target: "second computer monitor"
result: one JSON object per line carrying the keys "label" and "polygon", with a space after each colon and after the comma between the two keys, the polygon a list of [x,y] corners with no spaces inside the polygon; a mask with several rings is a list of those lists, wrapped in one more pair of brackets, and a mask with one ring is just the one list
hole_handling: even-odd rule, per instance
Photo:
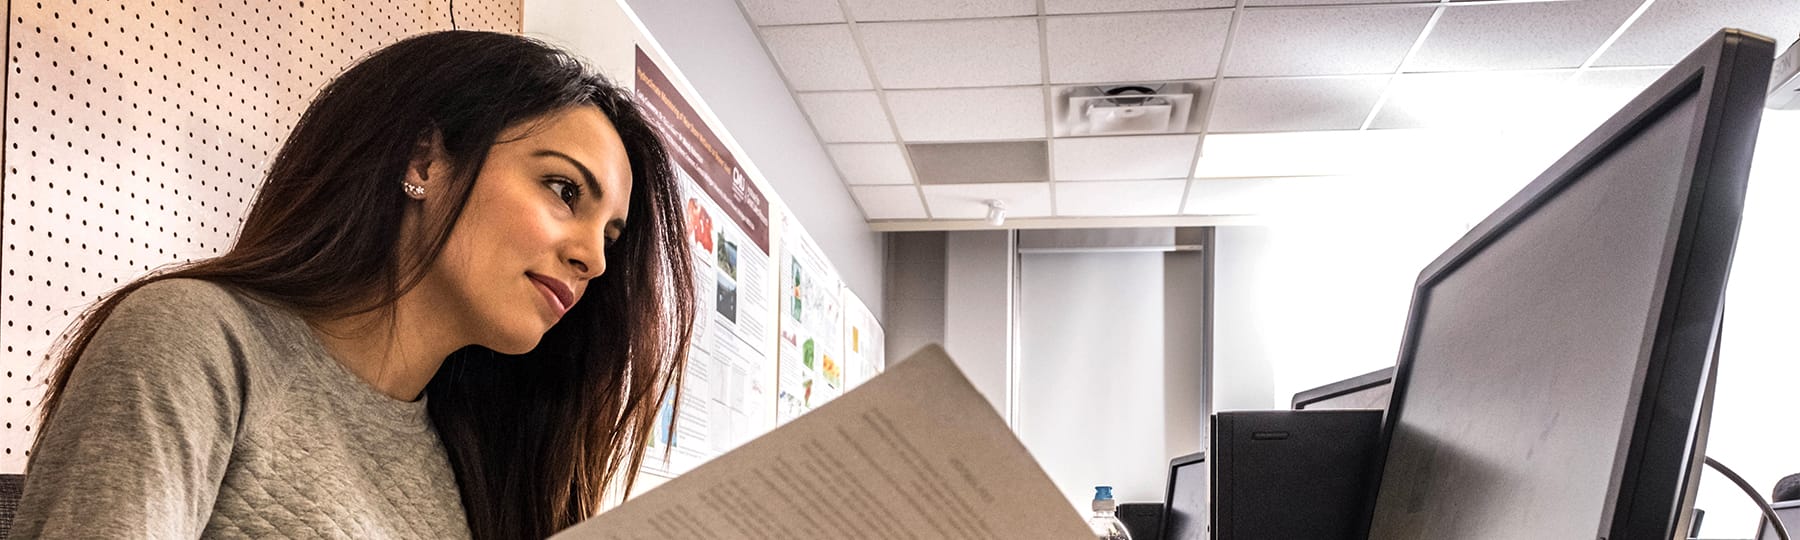
{"label": "second computer monitor", "polygon": [[1394,368],[1389,367],[1372,372],[1297,393],[1293,398],[1292,407],[1297,410],[1346,409],[1386,409],[1390,399]]}
{"label": "second computer monitor", "polygon": [[1206,540],[1210,537],[1208,530],[1210,510],[1208,504],[1210,487],[1205,453],[1201,452],[1176,458],[1171,461],[1160,538],[1164,540]]}

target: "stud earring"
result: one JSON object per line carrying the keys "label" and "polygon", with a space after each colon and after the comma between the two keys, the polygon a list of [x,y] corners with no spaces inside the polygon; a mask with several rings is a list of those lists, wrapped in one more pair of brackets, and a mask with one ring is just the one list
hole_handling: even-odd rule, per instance
{"label": "stud earring", "polygon": [[425,196],[425,190],[423,186],[403,181],[403,189],[408,196],[415,199],[423,199]]}

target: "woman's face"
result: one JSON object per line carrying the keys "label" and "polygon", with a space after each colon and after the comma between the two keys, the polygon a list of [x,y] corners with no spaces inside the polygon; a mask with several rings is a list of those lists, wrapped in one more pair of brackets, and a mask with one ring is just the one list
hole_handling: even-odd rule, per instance
{"label": "woman's face", "polygon": [[[532,350],[547,330],[583,295],[591,281],[606,271],[606,248],[624,231],[633,184],[627,154],[619,135],[609,120],[595,105],[568,108],[502,132],[473,185],[469,199],[439,258],[433,262],[420,286],[433,296],[433,304],[447,308],[443,314],[452,335],[506,354],[520,354]],[[426,206],[450,202],[434,199],[427,181]]]}

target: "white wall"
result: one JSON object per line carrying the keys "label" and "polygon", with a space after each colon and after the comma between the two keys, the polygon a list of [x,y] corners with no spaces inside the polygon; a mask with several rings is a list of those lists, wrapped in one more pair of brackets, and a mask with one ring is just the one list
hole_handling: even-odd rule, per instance
{"label": "white wall", "polygon": [[972,383],[1011,425],[1013,421],[1008,404],[1011,352],[1012,298],[1011,293],[1014,279],[1013,236],[1010,231],[966,231],[947,233],[944,316],[945,349]]}
{"label": "white wall", "polygon": [[[1798,411],[1793,402],[1800,386],[1800,345],[1792,338],[1800,328],[1800,254],[1796,253],[1800,231],[1800,111],[1765,111],[1728,290],[1713,421],[1707,453],[1742,475],[1767,498],[1776,481],[1786,475],[1800,473],[1800,432],[1793,429]],[[1758,514],[1752,503],[1726,478],[1709,470],[1703,475],[1697,506],[1707,511],[1702,530],[1708,538],[1750,537],[1754,533]]]}
{"label": "white wall", "polygon": [[[734,0],[625,0],[651,34],[726,127],[773,188],[835,266],[844,282],[879,318],[884,312],[882,292],[882,235],[871,231],[857,206],[754,33]],[[566,0],[574,2],[610,1],[606,0]]]}
{"label": "white wall", "polygon": [[1214,353],[1212,406],[1214,411],[1276,408],[1273,367],[1274,355],[1271,349],[1281,322],[1270,317],[1274,310],[1264,309],[1260,300],[1278,287],[1265,272],[1272,263],[1270,251],[1275,239],[1273,231],[1267,227],[1223,227],[1216,230],[1215,243]]}
{"label": "white wall", "polygon": [[[1203,437],[1209,418],[1209,352],[1212,339],[1208,327],[1209,290],[1207,254],[1195,251],[1167,252],[1163,256],[1163,281],[1161,290],[1163,310],[1162,361],[1163,409],[1165,455],[1170,459],[1206,449]],[[1178,244],[1187,245],[1201,244],[1207,251],[1212,249],[1212,231],[1193,229],[1177,229]]]}
{"label": "white wall", "polygon": [[945,343],[946,272],[947,268],[946,250],[947,234],[941,231],[888,233],[885,244],[886,260],[884,295],[886,299],[886,315],[882,322],[885,333],[886,357],[890,364],[901,361],[924,346]]}
{"label": "white wall", "polygon": [[1460,224],[1420,220],[1370,221],[1354,225],[1298,224],[1264,227],[1227,227],[1218,229],[1215,294],[1214,406],[1216,410],[1288,408],[1297,392],[1389,366],[1395,362],[1413,284],[1419,271],[1463,232]]}
{"label": "white wall", "polygon": [[1561,154],[1546,148],[1562,142],[1538,140],[1506,134],[1464,134],[1431,143],[1442,145],[1440,154],[1383,178],[1347,178],[1341,187],[1322,182],[1316,189],[1330,194],[1285,207],[1264,226],[1219,227],[1215,239],[1214,410],[1288,408],[1297,392],[1394,365],[1413,283],[1424,266]]}
{"label": "white wall", "polygon": [[1126,502],[1162,501],[1170,455],[1165,441],[1171,434],[1165,421],[1164,294],[1164,254],[1159,252],[1135,253],[1070,253],[1022,255],[1019,265],[1020,276],[1018,410],[1015,432],[1075,508],[1086,513],[1096,485],[1112,485],[1116,499]]}

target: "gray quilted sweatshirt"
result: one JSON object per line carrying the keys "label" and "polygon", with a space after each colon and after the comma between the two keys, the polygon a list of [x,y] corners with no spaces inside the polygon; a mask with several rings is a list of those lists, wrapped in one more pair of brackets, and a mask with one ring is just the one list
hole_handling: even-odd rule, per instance
{"label": "gray quilted sweatshirt", "polygon": [[203,280],[165,280],[131,293],[104,323],[78,363],[53,420],[30,457],[24,494],[12,530],[12,538],[467,538],[469,534],[456,483],[443,446],[427,416],[425,401],[401,402],[380,393],[334,360],[298,316]]}

